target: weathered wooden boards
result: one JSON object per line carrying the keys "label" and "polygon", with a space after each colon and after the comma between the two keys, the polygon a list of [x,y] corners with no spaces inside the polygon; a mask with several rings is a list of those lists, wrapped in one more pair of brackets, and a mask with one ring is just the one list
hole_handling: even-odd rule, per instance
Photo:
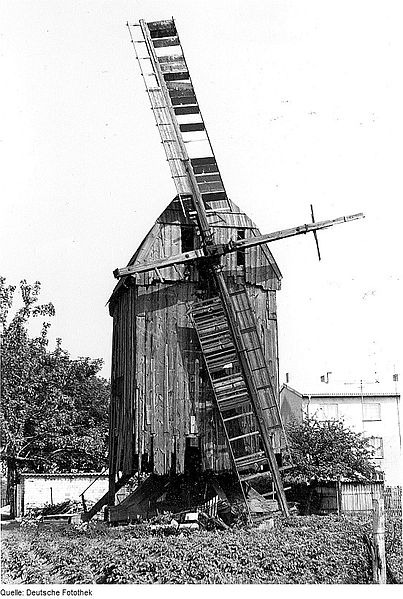
{"label": "weathered wooden boards", "polygon": [[[197,260],[190,264],[177,264],[136,275],[136,281],[128,277],[118,282],[110,301],[110,310],[114,320],[110,440],[111,476],[144,470],[152,470],[160,474],[184,471],[186,443],[199,443],[204,469],[222,470],[230,467],[226,438],[212,400],[212,389],[196,334],[188,313],[190,304],[213,293],[216,282],[209,272]],[[196,219],[203,234],[208,229],[216,244],[260,234],[254,224],[227,197],[202,118],[174,22],[169,20],[151,23],[139,22],[143,38],[138,46],[145,49],[147,60],[139,60],[152,108],[178,194],[176,198],[160,217],[131,260],[130,264],[149,263],[190,250],[197,250],[203,241],[198,234]],[[258,333],[274,384],[277,389],[277,337],[275,295],[281,275],[268,249],[264,247],[253,247],[244,252],[229,254],[222,259],[222,274],[229,289],[234,291],[246,283],[258,326]],[[184,205],[190,192],[200,200],[204,220],[193,218]],[[194,229],[194,247],[183,248],[187,228],[186,244],[191,245],[188,228]]]}
{"label": "weathered wooden boards", "polygon": [[385,541],[385,519],[384,500],[383,495],[373,500],[373,539],[374,545],[373,568],[373,579],[376,584],[386,584],[387,575],[386,566]]}
{"label": "weathered wooden boards", "polygon": [[[180,265],[160,270],[165,282],[160,281],[155,272],[140,274],[136,286],[131,286],[130,281],[120,281],[110,301],[110,310],[114,320],[113,329],[111,432],[111,452],[117,473],[154,466],[156,473],[163,474],[175,469],[178,473],[183,472],[186,436],[195,433],[199,438],[204,467],[219,470],[230,468],[225,436],[214,409],[212,392],[194,328],[187,313],[190,304],[198,299],[203,283],[196,263],[189,269],[185,278],[185,267]],[[245,251],[245,266],[236,266],[236,255],[224,258],[224,275],[230,288],[236,290],[240,284],[246,284],[258,327],[259,335],[274,386],[278,387],[277,348],[276,293],[279,283],[271,254],[268,259],[262,249],[257,248],[252,255],[250,248]],[[130,263],[151,261],[182,250],[181,227],[187,223],[179,202],[172,202],[145,239]],[[246,236],[259,233],[250,219],[231,203],[234,212],[220,212],[210,217],[219,219],[214,231],[218,238],[224,242],[236,238],[238,228],[245,228]]]}
{"label": "weathered wooden boards", "polygon": [[[194,249],[200,247],[195,225],[183,211],[180,200],[176,198],[162,213],[127,265],[149,264],[168,257],[178,255],[183,252],[182,243],[182,227],[194,227]],[[276,290],[280,289],[281,273],[267,245],[249,248],[245,253],[245,267],[238,266],[236,252],[225,255],[222,259],[223,271],[228,279],[229,283],[233,285],[246,283],[259,286],[266,290]],[[238,238],[238,231],[244,232],[246,240],[261,234],[251,219],[229,200],[229,208],[225,210],[207,212],[207,217],[214,234],[216,244],[226,244]],[[179,264],[160,269],[161,274],[165,281],[181,281],[186,265]],[[137,279],[137,285],[148,285],[159,278],[154,270],[140,274]],[[190,266],[188,279],[197,282],[199,270]],[[123,281],[119,281],[111,298],[112,302],[118,291],[123,285]]]}

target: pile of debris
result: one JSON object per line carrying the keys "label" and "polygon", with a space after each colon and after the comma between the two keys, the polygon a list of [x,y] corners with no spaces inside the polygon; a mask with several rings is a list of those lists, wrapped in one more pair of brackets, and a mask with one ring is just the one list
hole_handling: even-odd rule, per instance
{"label": "pile of debris", "polygon": [[225,530],[230,527],[218,516],[210,516],[204,512],[200,511],[186,511],[176,514],[168,513],[152,518],[150,522],[150,528],[153,533],[160,533],[167,535],[187,533],[199,530]]}
{"label": "pile of debris", "polygon": [[[108,521],[113,524],[148,523],[153,534],[174,535],[200,530],[223,530],[253,525],[262,530],[271,530],[274,526],[274,517],[281,515],[278,504],[271,493],[266,493],[257,485],[247,484],[244,490],[247,501],[247,509],[237,480],[230,474],[219,475],[203,475],[192,485],[182,477],[171,478],[152,475],[132,493],[119,505],[111,509],[112,519],[108,512]],[[119,518],[120,514],[126,514],[126,522]],[[257,492],[256,485],[262,492]]]}
{"label": "pile of debris", "polygon": [[[152,474],[119,504],[108,508],[107,513],[107,521],[113,524],[120,524],[144,521],[151,521],[162,514],[174,514],[193,513],[204,514],[212,526],[215,519],[219,518],[224,525],[245,524],[256,517],[265,517],[274,513],[280,513],[277,501],[273,499],[273,494],[259,493],[256,489],[257,485],[246,484],[245,493],[247,501],[247,510],[238,479],[231,473],[223,473],[219,475],[211,473],[204,473],[193,479],[181,475],[173,477]],[[200,526],[199,516],[196,523]]]}
{"label": "pile of debris", "polygon": [[31,508],[23,518],[22,520],[24,524],[34,523],[32,522],[41,523],[60,523],[77,524],[81,522],[82,505],[77,501],[67,500],[57,504],[47,504],[41,507]]}

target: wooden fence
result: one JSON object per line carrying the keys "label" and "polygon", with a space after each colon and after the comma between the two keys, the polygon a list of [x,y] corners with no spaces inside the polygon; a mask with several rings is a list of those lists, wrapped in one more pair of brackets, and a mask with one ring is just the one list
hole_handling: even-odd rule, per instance
{"label": "wooden fence", "polygon": [[348,514],[368,514],[372,513],[373,507],[373,499],[378,499],[382,496],[383,490],[383,482],[379,481],[366,484],[358,483],[352,483],[340,482],[341,508],[341,513]]}
{"label": "wooden fence", "polygon": [[0,495],[1,507],[3,507],[8,504],[7,492],[7,481],[6,477],[1,476],[0,483],[1,494]]}
{"label": "wooden fence", "polygon": [[391,513],[402,514],[402,487],[388,487],[384,488],[384,484],[381,480],[368,483],[348,482],[342,481],[338,482],[337,481],[324,483],[318,488],[318,508],[320,513],[357,514],[371,514],[373,508],[372,501],[384,495],[386,513]]}
{"label": "wooden fence", "polygon": [[385,512],[388,514],[402,515],[402,487],[400,486],[398,487],[386,487],[384,491]]}

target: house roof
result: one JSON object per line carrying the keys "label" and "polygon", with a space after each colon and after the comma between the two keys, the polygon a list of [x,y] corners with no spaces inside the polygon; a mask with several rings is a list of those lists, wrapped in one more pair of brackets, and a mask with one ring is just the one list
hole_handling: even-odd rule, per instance
{"label": "house roof", "polygon": [[93,477],[100,478],[109,477],[108,472],[101,473],[95,472],[84,472],[62,473],[38,473],[22,472],[19,476],[26,478],[33,478],[31,477],[40,478],[65,478],[88,477],[92,478]]}
{"label": "house roof", "polygon": [[336,397],[340,398],[359,397],[401,397],[393,387],[393,383],[363,383],[361,389],[361,384],[352,384],[336,382],[328,382],[330,383],[319,382],[319,383],[296,385],[283,384],[282,388],[288,389],[295,393],[301,397]]}

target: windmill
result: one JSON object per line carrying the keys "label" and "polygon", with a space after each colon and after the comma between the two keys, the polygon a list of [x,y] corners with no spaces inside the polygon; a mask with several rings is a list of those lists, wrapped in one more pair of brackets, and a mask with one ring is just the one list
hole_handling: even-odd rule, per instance
{"label": "windmill", "polygon": [[[189,449],[200,445],[196,426],[205,427],[201,460],[210,458],[210,468],[232,469],[247,506],[246,485],[256,477],[267,476],[272,482],[280,510],[287,516],[289,511],[282,480],[280,452],[285,443],[278,403],[275,304],[275,284],[267,288],[267,278],[279,279],[280,273],[267,245],[272,241],[311,232],[316,236],[316,231],[363,217],[359,214],[314,223],[312,209],[312,223],[263,235],[227,196],[197,100],[175,24],[174,19],[147,23],[143,20],[128,27],[177,194],[126,267],[115,269],[114,274],[119,281],[110,300],[110,310],[114,318],[114,329],[110,431],[110,470],[109,505],[113,505],[114,494],[134,472],[175,472]],[[148,495],[162,495],[155,482]],[[127,498],[127,515],[133,505]],[[180,244],[172,231],[180,232]],[[181,338],[186,349],[180,351]],[[220,432],[211,440],[213,430]],[[255,290],[251,298],[251,280]],[[225,437],[223,447],[218,437]]]}

